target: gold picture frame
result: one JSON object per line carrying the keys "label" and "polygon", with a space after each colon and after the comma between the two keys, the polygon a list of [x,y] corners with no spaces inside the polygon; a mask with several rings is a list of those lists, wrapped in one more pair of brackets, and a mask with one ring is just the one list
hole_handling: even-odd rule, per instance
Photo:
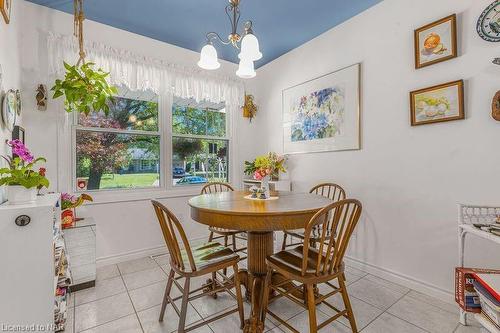
{"label": "gold picture frame", "polygon": [[464,80],[458,80],[410,92],[410,112],[411,126],[415,126],[433,123],[465,119],[464,104]]}
{"label": "gold picture frame", "polygon": [[451,15],[431,23],[419,28],[414,31],[415,63],[415,69],[419,69],[431,65],[458,57],[457,44],[457,25],[456,14]]}
{"label": "gold picture frame", "polygon": [[6,23],[9,24],[10,22],[11,10],[12,4],[12,0],[0,0],[0,11]]}

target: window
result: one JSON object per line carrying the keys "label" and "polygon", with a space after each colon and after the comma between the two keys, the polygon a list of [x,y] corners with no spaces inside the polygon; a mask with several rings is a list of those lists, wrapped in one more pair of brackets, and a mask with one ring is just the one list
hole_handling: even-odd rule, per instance
{"label": "window", "polygon": [[229,144],[226,113],[224,104],[203,103],[197,104],[190,100],[175,99],[172,108],[171,126],[172,130],[172,185],[177,186],[201,184],[211,181],[228,181],[228,158]]}
{"label": "window", "polygon": [[76,172],[76,186],[78,190],[90,190],[160,187],[160,133],[158,111],[158,98],[154,94],[137,96],[127,93],[123,98],[118,96],[107,117],[102,113],[87,115],[79,114],[75,128]]}
{"label": "window", "polygon": [[228,118],[225,108],[225,103],[218,104],[205,102],[197,103],[193,100],[174,97],[172,103],[166,104],[152,93],[136,93],[123,90],[107,116],[101,113],[87,115],[75,115],[74,138],[74,187],[80,191],[117,189],[168,188],[203,184],[213,180],[227,182],[229,178],[229,135]]}

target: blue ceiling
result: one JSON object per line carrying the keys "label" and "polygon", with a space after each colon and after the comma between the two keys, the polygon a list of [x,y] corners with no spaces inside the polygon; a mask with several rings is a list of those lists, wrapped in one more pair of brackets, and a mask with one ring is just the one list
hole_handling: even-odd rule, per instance
{"label": "blue ceiling", "polygon": [[[205,34],[210,31],[218,32],[223,38],[230,33],[230,24],[224,10],[228,0],[84,0],[85,12],[88,19],[199,52],[205,43]],[[381,1],[375,0],[241,0],[240,8],[241,12],[240,31],[245,20],[252,20],[255,34],[259,40],[263,58],[256,63],[256,67],[262,66]],[[28,1],[67,12],[72,14],[73,0],[28,0]],[[238,62],[236,49],[218,44],[217,48],[219,57],[232,62]]]}

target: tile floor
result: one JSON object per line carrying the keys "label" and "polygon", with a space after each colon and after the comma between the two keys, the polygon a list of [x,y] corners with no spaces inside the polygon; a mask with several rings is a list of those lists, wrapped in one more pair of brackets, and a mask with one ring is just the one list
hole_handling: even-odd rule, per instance
{"label": "tile floor", "polygon": [[[169,261],[165,255],[153,258],[145,258],[104,267],[98,268],[96,287],[71,294],[68,326],[65,332],[74,333],[80,332],[125,333],[170,333],[176,331],[178,318],[172,308],[168,307],[163,324],[158,322],[159,311],[166,282]],[[459,326],[457,307],[423,295],[415,291],[368,274],[357,269],[348,267],[347,272],[348,288],[359,329],[363,333],[476,333],[480,331],[477,324],[467,327]],[[196,321],[235,304],[233,299],[226,294],[221,294],[218,299],[204,298],[193,301],[188,308],[188,323]],[[272,310],[302,332],[308,332],[308,321],[306,312],[289,300],[281,299],[271,305]],[[192,332],[199,333],[240,332],[237,313]],[[340,319],[322,332],[351,332],[347,321]],[[279,326],[268,316],[266,327],[267,332],[274,333],[287,332],[286,328]],[[319,306],[318,320],[322,321],[331,315],[331,310],[325,306]],[[342,304],[337,294],[330,299],[332,304]],[[193,284],[199,285],[205,278],[193,280]],[[249,305],[245,304],[245,316],[249,313]],[[178,289],[172,288],[174,295],[180,295]]]}

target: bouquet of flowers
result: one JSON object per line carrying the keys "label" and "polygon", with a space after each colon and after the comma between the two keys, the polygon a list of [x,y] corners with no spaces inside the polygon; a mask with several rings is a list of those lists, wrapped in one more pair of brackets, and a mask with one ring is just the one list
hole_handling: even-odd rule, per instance
{"label": "bouquet of flowers", "polygon": [[253,175],[253,178],[257,180],[262,180],[264,177],[269,176],[273,179],[277,179],[280,172],[286,173],[285,162],[285,157],[273,152],[271,152],[266,155],[262,155],[257,157],[254,161],[245,161],[245,168],[244,172],[248,175]]}
{"label": "bouquet of flowers", "polygon": [[45,175],[45,168],[41,168],[37,171],[32,170],[37,162],[46,162],[46,159],[42,157],[35,158],[32,154],[20,140],[11,140],[6,143],[12,148],[13,157],[7,156],[2,156],[2,158],[6,160],[8,164],[8,168],[0,168],[0,185],[17,186],[21,186],[27,189],[30,189],[40,187],[49,187],[49,182]]}

